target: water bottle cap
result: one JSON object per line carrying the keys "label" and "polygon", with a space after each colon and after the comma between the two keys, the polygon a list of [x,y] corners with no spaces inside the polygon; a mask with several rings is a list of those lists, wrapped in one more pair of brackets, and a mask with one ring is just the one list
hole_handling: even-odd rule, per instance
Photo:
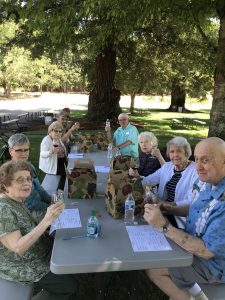
{"label": "water bottle cap", "polygon": [[91,216],[96,216],[96,211],[95,210],[91,210]]}

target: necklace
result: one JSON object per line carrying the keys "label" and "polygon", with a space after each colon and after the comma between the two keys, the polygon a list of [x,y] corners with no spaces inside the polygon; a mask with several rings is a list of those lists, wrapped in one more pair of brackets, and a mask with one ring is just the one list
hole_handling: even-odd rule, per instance
{"label": "necklace", "polygon": [[191,162],[189,160],[187,161],[183,164],[183,165],[181,170],[176,170],[176,166],[174,169],[174,171],[178,172],[182,172],[183,171],[188,167]]}

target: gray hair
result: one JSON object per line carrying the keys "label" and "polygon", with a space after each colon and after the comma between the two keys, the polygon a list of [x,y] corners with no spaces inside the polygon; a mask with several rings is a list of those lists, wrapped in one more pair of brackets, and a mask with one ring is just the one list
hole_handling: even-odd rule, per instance
{"label": "gray hair", "polygon": [[21,133],[17,133],[19,134],[15,134],[11,136],[8,140],[8,145],[10,149],[14,148],[15,146],[27,144],[30,145],[30,144],[29,140],[27,136]]}
{"label": "gray hair", "polygon": [[148,138],[150,140],[151,144],[153,147],[157,147],[158,145],[158,140],[155,135],[151,132],[147,132],[147,131],[145,132],[141,132],[138,136],[138,141],[140,144],[140,140],[143,138]]}
{"label": "gray hair", "polygon": [[121,113],[120,115],[119,113],[118,119],[121,118],[127,119],[128,121],[129,117],[127,113]]}
{"label": "gray hair", "polygon": [[178,136],[173,138],[167,143],[167,155],[169,158],[169,150],[171,145],[175,145],[175,146],[183,148],[188,159],[192,154],[192,152],[191,147],[189,143],[186,138],[185,138],[181,136]]}
{"label": "gray hair", "polygon": [[62,110],[62,112],[61,110],[58,114],[58,117],[63,116],[63,117],[67,117],[69,116],[65,113],[66,112]]}
{"label": "gray hair", "polygon": [[58,121],[54,121],[56,122],[51,123],[48,128],[48,133],[49,133],[53,130],[62,130],[63,132],[63,126]]}

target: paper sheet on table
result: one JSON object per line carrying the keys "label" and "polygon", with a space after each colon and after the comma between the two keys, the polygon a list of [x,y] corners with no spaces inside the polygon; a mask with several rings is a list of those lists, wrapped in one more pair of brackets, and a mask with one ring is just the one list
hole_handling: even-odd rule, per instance
{"label": "paper sheet on table", "polygon": [[109,173],[110,169],[110,167],[108,166],[95,166],[95,172],[98,173]]}
{"label": "paper sheet on table", "polygon": [[172,250],[172,249],[164,235],[149,225],[142,225],[138,226],[126,226],[127,231],[131,242],[132,246],[134,252],[157,251],[165,251]]}
{"label": "paper sheet on table", "polygon": [[68,156],[68,158],[80,158],[84,157],[84,153],[69,153]]}
{"label": "paper sheet on table", "polygon": [[56,220],[52,222],[49,234],[51,234],[54,230],[62,228],[75,228],[83,226],[81,224],[80,216],[78,207],[74,209],[64,209],[57,219]]}

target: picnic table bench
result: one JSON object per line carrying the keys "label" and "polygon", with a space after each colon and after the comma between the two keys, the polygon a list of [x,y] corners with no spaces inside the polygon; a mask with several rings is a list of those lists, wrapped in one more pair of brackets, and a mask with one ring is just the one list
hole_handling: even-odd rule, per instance
{"label": "picnic table bench", "polygon": [[193,122],[195,123],[196,127],[198,126],[202,126],[204,128],[206,126],[206,122],[201,120],[194,119]]}
{"label": "picnic table bench", "polygon": [[178,126],[181,127],[183,127],[183,122],[181,120],[173,118],[171,121],[171,128],[174,128]]}
{"label": "picnic table bench", "polygon": [[15,124],[20,132],[21,128],[18,123],[19,119],[17,118],[15,119],[10,119],[6,121],[4,121],[1,123],[5,128],[6,129],[10,129],[10,126],[14,124]]}
{"label": "picnic table bench", "polygon": [[28,128],[25,126],[21,126],[21,124],[19,124],[19,118],[14,118],[16,119],[10,119],[6,121],[0,123],[5,127],[5,130],[17,132],[22,132],[20,131],[24,130]]}
{"label": "picnic table bench", "polygon": [[23,113],[18,115],[18,117],[19,119],[24,117],[24,118],[28,120],[29,118],[29,112],[25,113]]}

